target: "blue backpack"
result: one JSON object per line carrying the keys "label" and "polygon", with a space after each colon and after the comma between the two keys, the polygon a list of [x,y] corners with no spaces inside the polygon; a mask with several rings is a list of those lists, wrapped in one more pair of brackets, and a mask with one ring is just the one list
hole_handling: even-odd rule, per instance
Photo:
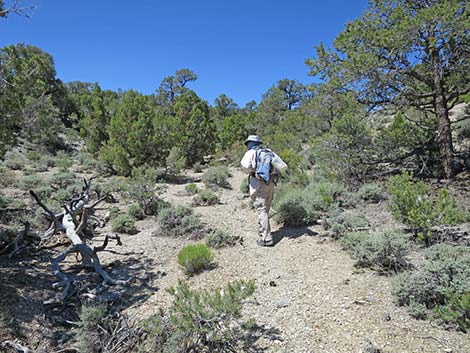
{"label": "blue backpack", "polygon": [[270,181],[270,176],[272,169],[271,163],[274,156],[273,152],[268,149],[264,148],[260,148],[256,150],[256,160],[255,177],[262,180],[268,185]]}

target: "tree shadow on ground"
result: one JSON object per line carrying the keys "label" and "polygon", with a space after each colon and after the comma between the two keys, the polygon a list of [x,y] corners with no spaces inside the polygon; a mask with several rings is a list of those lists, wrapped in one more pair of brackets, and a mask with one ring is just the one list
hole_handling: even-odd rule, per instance
{"label": "tree shadow on ground", "polygon": [[54,276],[50,268],[50,264],[44,261],[42,256],[27,255],[21,254],[20,256],[10,259],[5,255],[0,257],[0,338],[25,337],[28,331],[23,324],[27,324],[39,318],[43,315],[43,298],[53,291],[51,286]]}
{"label": "tree shadow on ground", "polygon": [[267,351],[270,347],[261,347],[258,342],[262,338],[268,341],[281,341],[282,339],[280,330],[276,328],[267,327],[266,325],[254,325],[243,338],[241,341],[242,346],[244,351],[250,353],[262,353]]}
{"label": "tree shadow on ground", "polygon": [[60,342],[65,343],[72,337],[71,330],[79,320],[80,306],[85,303],[95,304],[104,301],[112,312],[120,312],[130,307],[146,301],[151,296],[159,290],[157,286],[158,280],[166,275],[154,259],[137,254],[128,253],[121,259],[115,260],[109,263],[104,263],[103,267],[113,279],[124,280],[131,279],[128,284],[103,286],[101,276],[95,272],[84,268],[80,265],[80,261],[70,254],[61,265],[61,270],[68,276],[73,276],[75,280],[69,291],[71,295],[65,303],[61,302],[60,298],[63,288],[54,289],[52,284],[58,281],[51,268],[50,259],[58,255],[58,251],[50,251],[41,249],[37,253],[10,259],[5,256],[0,256],[0,342],[6,339],[24,339],[29,340],[33,337],[40,337],[41,345],[55,347]]}
{"label": "tree shadow on ground", "polygon": [[285,238],[291,239],[295,239],[305,235],[306,236],[316,236],[320,234],[311,230],[307,227],[296,227],[284,226],[279,229],[273,232],[272,233],[272,234],[274,245],[276,245],[280,242]]}
{"label": "tree shadow on ground", "polygon": [[202,178],[202,176],[195,176],[180,175],[176,176],[172,176],[167,178],[165,182],[169,184],[181,185],[186,184],[192,183],[201,182]]}

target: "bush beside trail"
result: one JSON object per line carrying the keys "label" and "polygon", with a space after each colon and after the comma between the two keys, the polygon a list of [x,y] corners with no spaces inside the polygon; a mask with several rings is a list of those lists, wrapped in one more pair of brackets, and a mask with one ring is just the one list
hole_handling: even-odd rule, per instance
{"label": "bush beside trail", "polygon": [[445,224],[450,225],[458,224],[470,220],[470,213],[466,210],[458,206],[456,199],[449,194],[448,190],[444,189],[440,189],[436,197],[430,197],[430,187],[422,181],[414,181],[411,174],[405,173],[389,178],[387,185],[391,197],[390,200],[390,207],[393,214],[396,218],[410,227],[417,240],[422,241],[429,246],[432,235],[432,227]]}
{"label": "bush beside trail", "polygon": [[442,244],[438,244],[427,249],[425,253],[426,259],[421,268],[416,271],[405,272],[397,276],[393,282],[392,293],[397,303],[408,307],[412,315],[419,318],[433,318],[448,326],[459,329],[465,332],[470,328],[470,304],[468,294],[470,290],[470,251],[467,247],[461,247]]}
{"label": "bush beside trail", "polygon": [[184,206],[170,206],[162,209],[157,216],[157,222],[160,227],[160,233],[165,236],[178,237],[188,237],[192,239],[200,239],[203,235],[203,226],[199,216],[195,214],[192,208]]}

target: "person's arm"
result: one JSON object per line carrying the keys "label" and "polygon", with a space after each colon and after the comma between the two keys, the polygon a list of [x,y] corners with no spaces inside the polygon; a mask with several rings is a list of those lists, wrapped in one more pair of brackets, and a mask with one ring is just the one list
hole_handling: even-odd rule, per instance
{"label": "person's arm", "polygon": [[246,173],[246,174],[250,174],[255,172],[254,157],[253,159],[255,150],[250,150],[246,152],[241,161],[241,165],[242,171]]}

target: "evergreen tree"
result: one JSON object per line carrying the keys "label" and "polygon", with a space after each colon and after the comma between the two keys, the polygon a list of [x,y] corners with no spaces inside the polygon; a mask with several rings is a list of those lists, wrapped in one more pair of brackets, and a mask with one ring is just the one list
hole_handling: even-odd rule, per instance
{"label": "evergreen tree", "polygon": [[470,45],[470,9],[466,1],[454,0],[372,0],[363,16],[347,25],[345,30],[336,38],[333,50],[328,50],[323,45],[317,46],[317,57],[307,61],[313,75],[319,75],[342,89],[359,91],[359,99],[371,108],[392,105],[402,110],[412,106],[426,113],[435,116],[435,141],[439,148],[444,173],[448,178],[454,175],[454,154],[449,111],[459,100],[461,96],[470,93],[470,53],[468,49]]}

